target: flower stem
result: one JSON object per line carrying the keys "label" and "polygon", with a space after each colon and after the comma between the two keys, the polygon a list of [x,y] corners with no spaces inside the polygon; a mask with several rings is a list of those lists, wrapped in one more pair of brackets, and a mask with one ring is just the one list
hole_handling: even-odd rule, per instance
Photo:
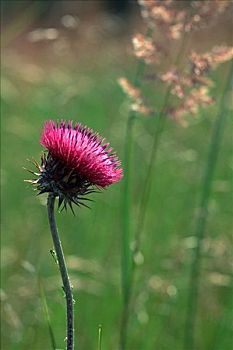
{"label": "flower stem", "polygon": [[61,243],[56,225],[54,213],[54,209],[55,195],[53,194],[49,194],[47,203],[49,223],[53,241],[54,247],[56,254],[60,272],[63,284],[63,289],[65,293],[66,300],[67,316],[67,350],[74,350],[74,327],[73,304],[73,298],[71,285],[70,283],[67,269]]}
{"label": "flower stem", "polygon": [[226,112],[226,95],[230,87],[232,81],[233,69],[233,63],[231,67],[224,90],[221,97],[219,108],[213,128],[210,142],[208,158],[204,168],[201,186],[201,192],[199,204],[199,213],[196,220],[195,227],[195,234],[197,241],[197,245],[196,245],[191,266],[188,295],[188,299],[185,324],[184,345],[184,350],[188,349],[191,350],[196,349],[195,344],[195,328],[197,313],[200,280],[201,262],[201,255],[202,243],[205,236],[205,230],[208,214],[208,207],[211,190],[211,186],[218,155],[220,145],[223,133],[224,125],[227,113]]}

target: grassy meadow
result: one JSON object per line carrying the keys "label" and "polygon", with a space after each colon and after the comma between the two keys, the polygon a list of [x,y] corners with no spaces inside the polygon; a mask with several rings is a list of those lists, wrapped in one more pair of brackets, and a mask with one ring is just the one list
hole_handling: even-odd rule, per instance
{"label": "grassy meadow", "polygon": [[[2,59],[1,139],[2,187],[2,271],[1,275],[2,325],[2,350],[32,350],[53,349],[39,284],[45,294],[57,349],[65,349],[65,303],[58,269],[50,252],[52,245],[46,210],[46,196],[38,196],[24,180],[34,178],[22,168],[34,169],[27,159],[39,160],[42,153],[39,138],[44,121],[50,119],[65,119],[83,123],[106,137],[118,154],[124,170],[124,148],[128,107],[127,100],[117,82],[118,77],[125,76],[133,79],[138,61],[130,54],[130,37],[116,38],[101,41],[101,45],[84,43],[76,57],[74,52],[61,56],[52,51],[50,42],[39,47],[26,41],[26,34],[5,47]],[[185,128],[168,119],[160,141],[147,208],[140,252],[137,262],[133,303],[128,332],[128,350],[183,350],[184,332],[191,258],[195,247],[194,224],[200,192],[200,184],[209,149],[211,133],[229,69],[228,63],[218,68],[212,75],[215,84],[212,91],[217,103],[204,109],[194,118],[189,117],[189,127]],[[55,213],[73,287],[75,301],[75,330],[76,348],[80,350],[97,349],[99,323],[103,329],[102,350],[118,350],[121,309],[121,249],[123,181],[100,193],[91,195],[91,210],[84,208],[75,208],[75,217],[69,210]],[[229,112],[225,124],[208,207],[209,213],[202,252],[200,290],[198,304],[196,337],[199,350],[229,350],[231,345],[232,297],[231,273],[232,213],[231,175],[232,167],[232,125]],[[138,207],[141,196],[157,121],[156,117],[139,116],[135,122],[130,186],[131,200],[131,240],[137,227]],[[160,107],[165,92],[156,86],[149,85],[147,94],[154,105]]]}

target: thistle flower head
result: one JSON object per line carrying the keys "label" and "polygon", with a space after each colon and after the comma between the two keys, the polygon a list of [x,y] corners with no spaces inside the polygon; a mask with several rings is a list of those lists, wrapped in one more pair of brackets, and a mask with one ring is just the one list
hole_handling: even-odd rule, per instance
{"label": "thistle flower head", "polygon": [[85,204],[81,201],[85,200],[84,195],[95,191],[95,188],[104,188],[118,181],[122,178],[122,170],[120,167],[120,162],[107,143],[99,135],[88,128],[78,123],[73,126],[71,121],[65,122],[63,121],[56,123],[52,121],[47,121],[44,126],[40,142],[48,151],[42,156],[40,166],[36,161],[35,164],[40,172],[35,174],[39,177],[32,182],[37,188],[39,194],[47,192],[52,193],[59,198],[59,206],[63,203],[65,208],[68,203],[72,209],[72,202],[78,205]]}

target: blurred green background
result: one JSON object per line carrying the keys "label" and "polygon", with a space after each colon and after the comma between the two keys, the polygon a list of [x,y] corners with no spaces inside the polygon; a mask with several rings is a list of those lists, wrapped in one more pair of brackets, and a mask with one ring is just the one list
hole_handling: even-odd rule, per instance
{"label": "blurred green background", "polygon": [[[137,63],[132,54],[131,35],[143,28],[136,2],[129,2],[120,9],[105,1],[54,1],[48,9],[42,1],[22,1],[12,2],[3,1],[1,97],[2,217],[2,271],[1,275],[2,333],[2,350],[51,349],[48,328],[38,285],[40,279],[44,289],[58,349],[65,349],[65,306],[58,269],[49,252],[52,247],[46,212],[46,197],[36,196],[31,187],[22,180],[32,177],[22,169],[33,167],[27,160],[33,158],[39,160],[42,153],[39,138],[44,121],[48,119],[71,119],[82,123],[96,130],[107,139],[122,159],[128,109],[126,98],[117,83],[118,77],[125,76],[133,80]],[[217,110],[217,104],[204,110],[191,122],[189,128],[183,128],[171,121],[167,123],[161,140],[148,207],[136,281],[136,296],[129,329],[129,350],[182,350],[189,270],[193,249],[196,243],[193,233],[193,226],[200,187],[200,179],[207,155],[211,129]],[[122,182],[101,193],[92,196],[91,210],[83,208],[76,210],[75,218],[70,212],[57,213],[57,221],[74,289],[75,305],[75,321],[77,349],[96,349],[98,325],[103,325],[103,349],[117,349],[118,345],[121,304],[120,286],[121,208]],[[232,258],[232,212],[231,177],[232,165],[232,127],[228,117],[213,184],[206,237],[204,242],[197,332],[198,350],[229,350],[231,345],[232,298],[231,272]],[[132,227],[136,225],[137,209],[148,164],[156,118],[142,117],[136,123],[133,156],[132,203]],[[204,51],[210,49],[214,44],[231,43],[232,32],[229,17],[224,16],[211,28],[194,34],[189,46]],[[212,74],[214,81],[213,96],[218,100],[225,83],[228,68],[227,63]],[[163,91],[158,86],[149,87],[149,98],[158,108],[161,103]]]}

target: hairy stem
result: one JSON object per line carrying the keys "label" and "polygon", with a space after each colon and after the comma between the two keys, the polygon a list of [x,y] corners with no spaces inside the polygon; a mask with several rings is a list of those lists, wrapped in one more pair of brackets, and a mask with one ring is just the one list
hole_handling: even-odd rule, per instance
{"label": "hairy stem", "polygon": [[67,350],[74,350],[74,327],[73,304],[73,298],[71,285],[70,283],[67,269],[61,243],[56,225],[54,213],[54,206],[55,198],[54,194],[49,194],[47,203],[49,223],[53,241],[54,247],[56,254],[60,272],[63,284],[63,289],[65,293],[66,300],[67,318]]}
{"label": "hairy stem", "polygon": [[233,64],[232,64],[222,96],[220,101],[219,108],[213,128],[210,143],[208,157],[203,171],[203,175],[201,185],[201,191],[198,208],[199,212],[195,224],[195,235],[197,240],[197,244],[194,252],[190,275],[188,297],[187,311],[185,325],[184,346],[184,350],[188,349],[191,350],[195,349],[195,327],[197,314],[200,281],[201,261],[201,251],[203,239],[205,238],[205,230],[208,214],[208,207],[211,190],[211,186],[218,155],[220,145],[222,138],[226,115],[226,102],[225,98],[232,82]]}

